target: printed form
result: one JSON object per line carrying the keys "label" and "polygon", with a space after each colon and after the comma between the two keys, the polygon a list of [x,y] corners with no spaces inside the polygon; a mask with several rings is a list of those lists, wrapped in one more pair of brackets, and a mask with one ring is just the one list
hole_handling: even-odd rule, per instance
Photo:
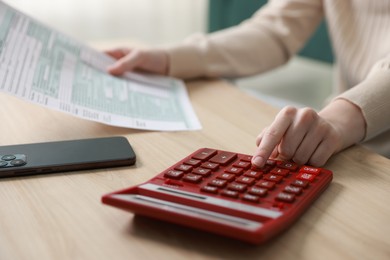
{"label": "printed form", "polygon": [[114,77],[105,72],[106,67],[114,62],[112,58],[46,26],[1,2],[0,3],[0,91],[5,92],[25,100],[86,119],[115,126],[149,130],[174,131],[183,130],[197,130],[202,127],[192,107],[183,81],[174,78],[159,76],[147,76],[130,72],[121,77]]}

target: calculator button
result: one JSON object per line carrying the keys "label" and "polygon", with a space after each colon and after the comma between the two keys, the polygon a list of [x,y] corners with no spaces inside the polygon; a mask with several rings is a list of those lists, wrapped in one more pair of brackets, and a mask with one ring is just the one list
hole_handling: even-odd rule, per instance
{"label": "calculator button", "polygon": [[217,194],[218,192],[218,188],[213,186],[205,185],[207,186],[204,186],[201,188],[201,192],[202,191],[210,193]]}
{"label": "calculator button", "polygon": [[182,164],[180,165],[175,167],[175,170],[184,171],[182,172],[187,172],[191,171],[193,167],[189,165]]}
{"label": "calculator button", "polygon": [[198,183],[202,180],[202,176],[194,174],[188,174],[184,176],[182,180],[188,182],[194,183]]}
{"label": "calculator button", "polygon": [[290,186],[286,186],[284,189],[285,192],[290,193],[297,195],[301,194],[302,190],[302,188],[289,185]]}
{"label": "calculator button", "polygon": [[294,194],[284,193],[286,192],[282,192],[278,194],[276,198],[277,200],[287,202],[293,202],[295,200],[295,196]]}
{"label": "calculator button", "polygon": [[277,166],[278,164],[278,167],[286,169],[290,171],[296,171],[298,169],[298,165],[292,162],[290,162],[278,161]]}
{"label": "calculator button", "polygon": [[216,179],[214,179],[208,183],[209,185],[217,187],[222,188],[226,186],[227,182],[226,180]]}
{"label": "calculator button", "polygon": [[5,155],[0,158],[5,161],[10,161],[16,159],[16,156],[14,155]]}
{"label": "calculator button", "polygon": [[272,168],[273,170],[273,166],[268,165],[262,166],[264,167],[259,168],[253,165],[252,164],[252,168],[251,169],[253,170],[260,171],[264,173],[268,173]]}
{"label": "calculator button", "polygon": [[171,170],[167,172],[164,174],[164,178],[165,177],[173,179],[180,179],[184,174],[185,173],[181,171]]}
{"label": "calculator button", "polygon": [[217,154],[217,151],[214,149],[204,148],[206,149],[203,149],[192,156],[193,159],[206,160],[210,158],[216,154]]}
{"label": "calculator button", "polygon": [[258,201],[259,203],[259,197],[255,195],[248,194],[244,194],[242,198],[244,200],[257,203]]}
{"label": "calculator button", "polygon": [[299,180],[298,179],[294,180],[291,184],[291,185],[298,187],[306,188],[308,186],[309,182],[304,180]]}
{"label": "calculator button", "polygon": [[269,165],[265,165],[262,169],[264,173],[267,173],[275,167]]}
{"label": "calculator button", "polygon": [[275,168],[271,170],[270,173],[283,176],[285,177],[286,176],[289,174],[289,170],[285,169]]}
{"label": "calculator button", "polygon": [[308,173],[316,175],[320,174],[321,170],[318,168],[311,167],[307,166],[303,166],[300,170],[299,172],[302,173]]}
{"label": "calculator button", "polygon": [[250,194],[259,196],[263,197],[263,196],[267,195],[268,190],[265,188],[256,187],[252,187],[248,189],[248,193],[250,193]]}
{"label": "calculator button", "polygon": [[193,166],[194,167],[196,167],[200,165],[201,164],[201,160],[194,159],[190,159],[182,163]]}
{"label": "calculator button", "polygon": [[260,171],[249,170],[245,172],[244,175],[244,176],[251,177],[256,179],[260,179],[261,176],[262,178],[263,173]]}
{"label": "calculator button", "polygon": [[219,165],[220,164],[208,162],[206,162],[202,164],[201,167],[209,169],[214,171],[218,169]]}
{"label": "calculator button", "polygon": [[244,192],[246,190],[247,186],[248,185],[237,183],[232,183],[230,184],[229,184],[227,188],[230,190],[236,190],[234,191]]}
{"label": "calculator button", "polygon": [[236,180],[237,182],[249,185],[252,185],[255,181],[255,179],[250,177],[242,176],[238,177]]}
{"label": "calculator button", "polygon": [[257,181],[256,185],[267,189],[270,190],[274,188],[275,184],[275,183],[271,181],[266,181],[262,180],[258,182]]}
{"label": "calculator button", "polygon": [[219,153],[210,159],[210,161],[216,163],[224,165],[228,164],[230,162],[237,157],[237,154],[228,152],[221,152]]}
{"label": "calculator button", "polygon": [[283,177],[283,176],[272,174],[267,174],[269,175],[265,175],[264,178],[266,180],[272,181],[278,183],[282,181]]}
{"label": "calculator button", "polygon": [[276,164],[276,160],[269,159],[266,161],[266,165],[271,166],[275,166]]}
{"label": "calculator button", "polygon": [[252,156],[246,155],[244,156],[242,156],[241,159],[242,161],[251,162],[252,158]]}
{"label": "calculator button", "polygon": [[230,167],[226,169],[225,172],[232,173],[238,175],[240,175],[243,171],[243,169],[241,168],[234,167]]}
{"label": "calculator button", "polygon": [[225,173],[223,173],[218,176],[216,177],[219,179],[228,180],[226,181],[230,182],[234,180],[236,176],[233,174]]}
{"label": "calculator button", "polygon": [[234,198],[238,198],[238,192],[233,190],[223,190],[221,193],[221,195],[230,197]]}
{"label": "calculator button", "polygon": [[193,170],[192,173],[203,176],[203,177],[207,177],[210,176],[211,172],[211,170],[209,169],[199,168],[197,168]]}
{"label": "calculator button", "polygon": [[250,168],[251,164],[248,162],[241,161],[234,163],[233,166],[245,169],[246,170]]}
{"label": "calculator button", "polygon": [[316,176],[314,174],[304,173],[300,173],[297,175],[297,179],[304,180],[312,182],[315,178]]}

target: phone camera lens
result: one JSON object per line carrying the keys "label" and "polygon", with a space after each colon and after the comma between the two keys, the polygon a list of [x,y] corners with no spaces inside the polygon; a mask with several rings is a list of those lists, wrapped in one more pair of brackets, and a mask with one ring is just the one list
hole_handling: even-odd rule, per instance
{"label": "phone camera lens", "polygon": [[14,166],[22,166],[26,164],[26,161],[25,161],[21,159],[14,159],[16,160],[12,160],[10,163]]}
{"label": "phone camera lens", "polygon": [[12,155],[5,155],[0,158],[5,161],[10,161],[16,159],[16,156]]}
{"label": "phone camera lens", "polygon": [[0,167],[6,167],[8,164],[8,162],[4,161],[0,161]]}

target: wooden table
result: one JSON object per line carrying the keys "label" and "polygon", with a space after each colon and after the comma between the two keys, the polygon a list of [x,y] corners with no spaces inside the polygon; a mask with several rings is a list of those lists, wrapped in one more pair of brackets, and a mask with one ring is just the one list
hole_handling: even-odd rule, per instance
{"label": "wooden table", "polygon": [[100,201],[103,194],[144,182],[177,161],[200,147],[209,147],[250,154],[255,150],[255,138],[262,128],[270,123],[277,111],[273,108],[247,95],[224,81],[199,81],[187,82],[191,101],[204,129],[198,131],[170,132],[143,131],[113,127],[84,120],[28,103],[4,94],[0,94],[0,141],[1,145],[122,135],[129,139],[137,155],[137,164],[132,167],[4,179],[0,179],[0,260],[39,259],[82,259],[216,259],[390,259],[390,161],[359,146],[353,147],[333,157],[325,167],[334,172],[334,180],[327,190],[291,228],[265,245],[255,246],[207,233],[142,217],[104,205]]}

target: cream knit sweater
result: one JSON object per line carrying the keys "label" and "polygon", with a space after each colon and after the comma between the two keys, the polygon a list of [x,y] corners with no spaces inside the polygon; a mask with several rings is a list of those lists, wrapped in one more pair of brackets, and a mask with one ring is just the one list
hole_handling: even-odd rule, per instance
{"label": "cream knit sweater", "polygon": [[184,42],[168,48],[170,59],[170,75],[182,78],[209,77],[239,77],[262,73],[286,63],[290,58],[300,50],[324,17],[327,23],[336,59],[335,65],[336,69],[335,93],[338,98],[347,99],[361,108],[366,121],[366,136],[364,141],[379,152],[389,157],[390,151],[390,0],[271,0],[249,19],[238,26],[207,35],[193,35]]}

